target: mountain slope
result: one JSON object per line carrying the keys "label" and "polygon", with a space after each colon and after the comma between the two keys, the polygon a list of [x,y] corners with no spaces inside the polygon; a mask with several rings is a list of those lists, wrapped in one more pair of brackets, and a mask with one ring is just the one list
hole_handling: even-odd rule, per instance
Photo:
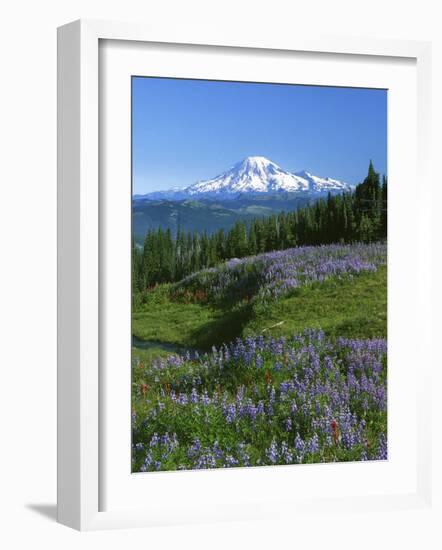
{"label": "mountain slope", "polygon": [[297,177],[307,182],[308,184],[308,191],[315,193],[325,193],[329,192],[336,193],[350,191],[352,188],[352,186],[344,182],[334,179],[328,177],[324,178],[314,175],[304,170],[295,174]]}

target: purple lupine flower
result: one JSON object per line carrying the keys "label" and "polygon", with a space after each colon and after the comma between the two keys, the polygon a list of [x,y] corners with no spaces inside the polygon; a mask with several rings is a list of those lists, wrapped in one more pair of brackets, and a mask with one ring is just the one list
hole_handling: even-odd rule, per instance
{"label": "purple lupine flower", "polygon": [[191,393],[190,400],[191,403],[196,404],[199,402],[198,392],[197,392],[196,388],[193,388]]}
{"label": "purple lupine flower", "polygon": [[313,454],[318,452],[319,450],[319,438],[317,434],[316,433],[307,441],[306,445],[306,449],[307,453]]}
{"label": "purple lupine flower", "polygon": [[267,449],[266,454],[267,457],[272,464],[276,464],[278,459],[278,450],[277,445],[275,440],[272,440],[270,447]]}
{"label": "purple lupine flower", "polygon": [[228,405],[226,409],[226,415],[225,417],[228,424],[229,422],[229,424],[234,422],[236,417],[236,408],[234,404],[232,403]]}
{"label": "purple lupine flower", "polygon": [[379,439],[378,449],[376,457],[376,460],[387,460],[388,458],[388,447],[386,435],[382,434],[381,435]]}
{"label": "purple lupine flower", "polygon": [[157,433],[154,433],[150,441],[150,447],[154,447],[158,445],[160,440]]}

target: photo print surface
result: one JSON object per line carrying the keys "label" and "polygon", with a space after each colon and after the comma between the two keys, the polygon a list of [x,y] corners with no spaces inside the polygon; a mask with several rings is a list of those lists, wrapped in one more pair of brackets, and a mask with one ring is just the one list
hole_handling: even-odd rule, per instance
{"label": "photo print surface", "polygon": [[145,472],[356,461],[386,460],[387,456],[387,90],[143,77],[132,77],[132,472]]}

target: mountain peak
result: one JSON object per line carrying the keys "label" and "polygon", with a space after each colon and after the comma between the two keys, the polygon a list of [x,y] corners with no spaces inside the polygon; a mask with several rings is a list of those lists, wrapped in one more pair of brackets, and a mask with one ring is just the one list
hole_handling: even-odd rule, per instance
{"label": "mountain peak", "polygon": [[264,166],[275,165],[275,163],[265,157],[261,156],[249,156],[245,158],[237,165],[248,166],[252,167],[255,166]]}

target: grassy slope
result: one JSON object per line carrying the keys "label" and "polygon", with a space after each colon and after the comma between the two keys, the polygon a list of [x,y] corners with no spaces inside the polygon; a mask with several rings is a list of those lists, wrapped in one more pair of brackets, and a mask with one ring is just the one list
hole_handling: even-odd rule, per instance
{"label": "grassy slope", "polygon": [[283,324],[265,331],[272,335],[277,336],[297,333],[302,331],[306,328],[321,328],[328,334],[334,336],[340,335],[349,337],[364,338],[379,336],[386,337],[387,327],[387,279],[386,268],[382,267],[375,274],[367,273],[361,274],[350,280],[342,281],[328,281],[322,284],[298,289],[292,296],[255,310],[256,316],[245,330],[245,334],[251,334],[256,333],[283,321]]}
{"label": "grassy slope", "polygon": [[[205,305],[176,303],[168,300],[165,293],[159,289],[160,299],[140,308],[134,312],[132,330],[134,335],[141,339],[172,343],[202,349],[209,349],[213,345],[219,345],[238,336],[263,332],[274,336],[291,335],[307,328],[322,328],[327,334],[360,337],[386,336],[387,326],[386,314],[387,308],[387,270],[384,266],[375,273],[362,273],[351,280],[331,281],[299,289],[290,296],[277,301],[267,306],[257,305],[253,307],[249,305],[226,311]],[[270,327],[280,322],[284,322],[275,327]],[[156,352],[150,350],[149,355]]]}

